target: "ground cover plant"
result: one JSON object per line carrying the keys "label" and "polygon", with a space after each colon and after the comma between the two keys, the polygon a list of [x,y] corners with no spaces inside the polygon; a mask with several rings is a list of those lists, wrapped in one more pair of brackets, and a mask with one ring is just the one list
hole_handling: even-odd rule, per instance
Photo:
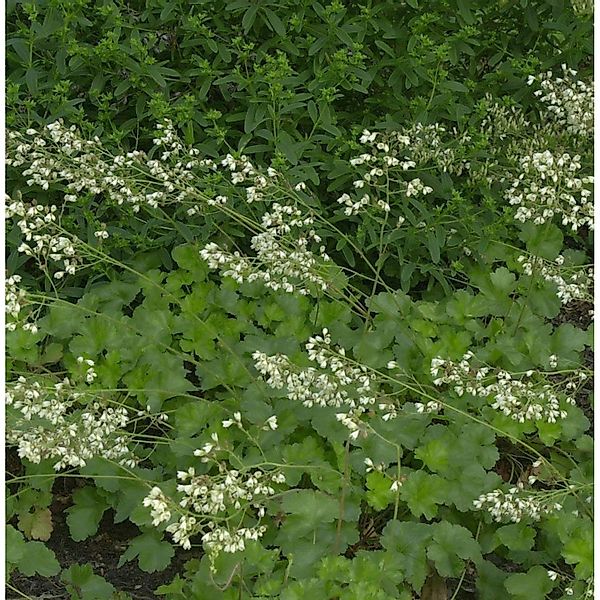
{"label": "ground cover plant", "polygon": [[164,597],[168,599],[399,600],[590,598],[593,594],[592,282],[593,270],[591,4],[559,0],[350,2],[100,2],[8,2],[7,74],[6,486],[7,596],[17,598],[45,594],[81,600]]}

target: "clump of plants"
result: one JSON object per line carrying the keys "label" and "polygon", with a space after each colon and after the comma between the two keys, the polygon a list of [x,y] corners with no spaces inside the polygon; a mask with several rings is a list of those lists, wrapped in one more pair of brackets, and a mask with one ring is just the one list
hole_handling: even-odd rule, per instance
{"label": "clump of plants", "polygon": [[[228,3],[214,15],[194,10],[183,20],[178,5],[139,12],[150,33],[136,23],[126,53],[118,54],[126,7],[106,4],[87,22],[75,17],[83,5],[19,6],[12,24],[30,43],[27,120],[12,122],[7,137],[6,417],[7,443],[19,466],[6,475],[8,589],[14,576],[59,577],[73,599],[132,598],[88,566],[60,565],[51,548],[57,485],[70,477],[77,481],[65,519],[73,541],[91,539],[104,518],[136,527],[118,564],[134,561],[146,572],[163,571],[178,553],[193,553],[183,570],[154,591],[167,598],[383,600],[421,598],[587,598],[593,596],[593,479],[591,422],[593,81],[585,73],[549,58],[550,48],[562,43],[573,67],[584,62],[585,37],[567,44],[566,31],[588,31],[586,7],[523,2],[528,27],[520,33],[520,48],[537,47],[530,62],[498,50],[499,39],[515,25],[514,8],[468,2],[436,2],[426,9],[411,0],[401,10],[390,3],[352,7],[308,3],[282,19],[286,5]],[[104,98],[90,127],[72,109],[57,115],[52,94],[37,94],[34,57],[40,67],[59,38],[71,60],[55,67],[74,72],[83,86],[92,55],[136,73],[113,96],[137,93],[136,118]],[[183,91],[188,80],[208,82],[203,95],[220,93],[209,115],[196,118],[196,103],[180,94],[175,105],[141,92],[157,85]],[[95,47],[87,36],[67,45],[67,33],[99,20],[115,29]],[[85,106],[111,83],[106,70],[96,75]],[[390,107],[397,95],[413,109],[402,121]],[[238,16],[247,39],[220,35]],[[538,18],[565,13],[560,29],[542,28]],[[128,117],[137,124],[110,135],[105,127]],[[199,35],[214,64],[189,50]],[[368,95],[363,115],[352,104],[357,93]],[[442,16],[454,12],[441,46]],[[277,52],[268,45],[276,38],[290,43]],[[26,59],[21,42],[11,42],[21,61]],[[482,33],[488,23],[497,24],[496,34]],[[265,30],[275,36],[256,48]]]}

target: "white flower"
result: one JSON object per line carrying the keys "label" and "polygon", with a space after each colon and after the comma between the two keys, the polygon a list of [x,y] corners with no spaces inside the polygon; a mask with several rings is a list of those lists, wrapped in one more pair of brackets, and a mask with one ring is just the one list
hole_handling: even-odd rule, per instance
{"label": "white flower", "polygon": [[288,398],[302,402],[307,408],[315,405],[340,407],[345,405],[355,409],[375,403],[375,394],[373,388],[373,382],[364,366],[355,366],[353,362],[346,358],[343,348],[331,346],[331,336],[326,328],[322,333],[309,339],[306,348],[309,360],[317,365],[302,369],[293,365],[287,356],[280,354],[269,356],[259,351],[254,352],[252,356],[255,362],[255,366],[270,387],[277,389],[287,388]]}
{"label": "white flower", "polygon": [[551,494],[537,493],[524,493],[521,485],[510,488],[508,492],[498,489],[486,494],[482,494],[479,498],[473,501],[475,509],[486,509],[496,521],[500,522],[507,519],[517,524],[527,517],[537,522],[544,515],[563,509],[560,504],[551,502]]}
{"label": "white flower", "polygon": [[[42,387],[38,381],[30,383],[24,378],[19,378],[18,382],[9,385],[6,401],[21,413],[23,419],[7,424],[7,441],[16,446],[19,456],[37,464],[46,459],[55,459],[54,469],[58,471],[69,466],[77,468],[86,464],[89,459],[99,456],[126,466],[135,465],[135,460],[127,445],[127,439],[124,429],[129,421],[127,409],[122,407],[107,407],[99,402],[89,402],[83,409],[77,406],[82,393],[75,390],[68,378],[50,387]],[[36,425],[29,423],[34,416],[37,420]]]}
{"label": "white flower", "polygon": [[377,131],[372,133],[368,130],[367,129],[363,130],[362,135],[359,141],[363,144],[374,142],[376,138],[378,135]]}
{"label": "white flower", "polygon": [[583,226],[594,227],[593,203],[590,186],[593,181],[592,175],[577,176],[582,167],[580,156],[566,153],[559,155],[546,150],[542,152],[536,152],[523,156],[519,159],[520,171],[505,194],[508,203],[517,207],[514,218],[522,222],[530,221],[539,225],[553,220],[555,216],[559,217],[564,225],[569,225],[572,231],[576,231]]}
{"label": "white flower", "polygon": [[[320,247],[318,256],[309,249],[309,243],[319,243],[321,239],[312,228],[315,219],[292,206],[273,203],[270,212],[265,213],[262,218],[262,224],[265,230],[251,238],[251,248],[256,252],[256,256],[251,258],[243,256],[237,252],[231,253],[224,251],[215,243],[208,243],[200,252],[201,257],[206,260],[210,268],[220,270],[223,276],[230,277],[239,283],[256,281],[260,281],[267,287],[275,291],[282,290],[289,293],[297,292],[303,295],[312,294],[314,289],[325,291],[329,284],[320,272],[323,264],[329,262],[324,246]],[[297,237],[289,235],[295,230],[301,230]]]}

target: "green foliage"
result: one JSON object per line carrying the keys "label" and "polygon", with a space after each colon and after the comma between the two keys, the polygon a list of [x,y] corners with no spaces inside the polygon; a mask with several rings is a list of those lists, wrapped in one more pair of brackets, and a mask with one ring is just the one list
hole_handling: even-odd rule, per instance
{"label": "green foliage", "polygon": [[[167,598],[405,600],[426,593],[428,580],[468,581],[485,600],[545,598],[590,590],[593,559],[591,500],[593,476],[588,355],[593,341],[588,290],[566,303],[559,278],[579,277],[591,262],[592,239],[586,224],[571,230],[555,212],[543,223],[517,221],[506,193],[522,172],[521,157],[545,151],[580,155],[584,175],[592,166],[591,140],[555,123],[525,81],[566,62],[585,81],[591,73],[591,17],[564,1],[405,0],[358,3],[228,0],[224,2],[26,2],[7,3],[7,120],[10,130],[43,129],[59,118],[104,142],[94,159],[54,146],[48,151],[66,160],[45,187],[27,174],[32,155],[6,171],[10,200],[57,206],[56,234],[72,241],[81,266],[74,274],[51,275],[52,254],[37,260],[23,253],[19,213],[7,227],[7,274],[19,276],[7,336],[9,446],[18,447],[20,470],[7,476],[7,572],[61,578],[73,600],[124,597],[86,563],[62,569],[45,542],[52,537],[51,508],[61,468],[86,482],[73,491],[65,516],[71,538],[78,543],[96,535],[101,521],[130,522],[138,527],[118,565],[134,560],[146,574],[167,570],[178,546],[203,548],[199,555],[154,592]],[[199,254],[211,243],[260,269],[259,242],[277,202],[312,218],[305,238],[277,237],[278,264],[313,240],[331,260],[315,261],[327,285],[290,293],[212,265]],[[72,188],[60,169],[106,160],[135,149],[182,178],[173,189],[149,168],[118,172],[140,197],[165,188],[168,202],[135,206],[79,178]],[[480,391],[507,372],[513,382],[532,389],[529,405],[554,393],[559,411],[553,418],[519,418],[500,393]],[[394,131],[411,142],[389,154],[414,165],[391,167],[380,181],[369,164],[349,160],[394,140]],[[498,492],[541,504],[540,515],[496,515],[484,506],[486,495]],[[260,375],[255,352],[278,357],[290,371],[279,382]],[[181,146],[171,153],[152,141],[168,118]],[[93,439],[101,447],[56,468],[67,447]],[[232,180],[227,154],[257,169],[241,185]],[[344,212],[343,193],[359,201],[367,181],[370,195],[363,209]],[[308,339],[326,329],[332,342],[317,361],[309,353],[322,342]],[[312,394],[304,404],[290,393],[297,374]],[[260,176],[268,180],[260,198],[250,203],[247,185],[260,186]],[[249,478],[248,489],[227,497],[235,478]],[[339,384],[339,403],[314,401]],[[407,185],[417,177],[431,192],[409,194]],[[65,399],[65,411],[52,421],[44,411]],[[120,410],[128,417],[108,435],[110,417]],[[241,531],[247,536],[236,546],[217,538]],[[470,388],[447,374],[463,361],[462,372]],[[38,395],[19,397],[21,375]],[[216,168],[193,163],[192,146]],[[42,410],[26,411],[31,398],[46,400]],[[27,449],[48,439],[49,446],[38,456]],[[20,141],[9,138],[11,161]],[[83,435],[85,420],[98,424]],[[432,361],[445,360],[437,376]]]}
{"label": "green foliage", "polygon": [[76,541],[81,541],[96,533],[103,514],[107,507],[103,500],[101,493],[92,487],[87,487],[77,490],[73,495],[74,505],[68,509],[67,522],[71,536]]}
{"label": "green foliage", "polygon": [[541,600],[546,597],[553,587],[552,583],[543,567],[538,565],[533,567],[526,573],[521,573],[512,575],[507,578],[504,585],[507,591],[515,598],[532,598]]}
{"label": "green foliage", "polygon": [[7,524],[6,531],[6,540],[7,552],[6,556],[7,568],[7,572],[16,567],[24,576],[40,575],[43,577],[49,577],[55,575],[60,572],[60,566],[55,557],[54,553],[41,542],[35,541],[26,542],[21,533],[11,526]]}
{"label": "green foliage", "polygon": [[93,573],[93,570],[90,564],[80,565],[76,564],[71,566],[62,573],[61,578],[67,585],[67,589],[71,595],[72,600],[90,600],[93,598],[99,600],[113,600],[115,588],[100,576]]}
{"label": "green foliage", "polygon": [[169,564],[174,554],[174,550],[170,544],[161,540],[161,536],[153,532],[148,532],[132,540],[127,550],[121,557],[119,562],[119,566],[130,560],[137,557],[141,569],[146,572],[151,572],[164,570]]}

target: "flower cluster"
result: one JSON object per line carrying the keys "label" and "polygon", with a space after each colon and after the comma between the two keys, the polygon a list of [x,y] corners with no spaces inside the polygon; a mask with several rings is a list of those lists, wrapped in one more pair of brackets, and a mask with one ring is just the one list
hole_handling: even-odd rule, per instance
{"label": "flower cluster", "polygon": [[522,484],[510,488],[508,492],[498,489],[480,496],[472,503],[477,510],[487,510],[497,522],[501,522],[507,520],[517,523],[528,518],[538,521],[543,515],[562,510],[562,505],[555,500],[555,494],[551,493],[537,492],[524,493]]}
{"label": "flower cluster", "polygon": [[238,529],[233,532],[223,527],[218,527],[212,522],[208,524],[209,531],[202,536],[202,540],[212,562],[214,563],[215,558],[222,552],[231,553],[244,550],[246,540],[257,540],[265,534],[267,528],[263,525],[252,527],[243,527]]}
{"label": "flower cluster", "polygon": [[331,336],[326,328],[321,335],[311,337],[305,347],[310,361],[316,363],[319,367],[300,368],[293,364],[287,356],[280,354],[269,356],[259,351],[254,352],[252,356],[255,362],[255,366],[270,387],[277,389],[286,388],[288,398],[302,402],[305,407],[325,406],[358,408],[373,405],[376,401],[376,391],[373,380],[365,367],[347,359],[344,348],[331,346]]}
{"label": "flower cluster", "polygon": [[568,268],[564,266],[564,256],[560,255],[553,261],[547,261],[540,257],[520,255],[517,260],[521,265],[525,274],[529,276],[539,275],[548,281],[557,285],[557,295],[562,304],[567,304],[573,300],[593,301],[592,290],[594,276],[593,268],[579,267]]}
{"label": "flower cluster", "polygon": [[593,16],[594,12],[594,0],[571,0],[571,4],[575,13],[581,16]]}
{"label": "flower cluster", "polygon": [[[29,382],[21,375],[15,383],[10,384],[5,393],[5,402],[7,406],[11,406],[21,413],[23,419],[29,421],[34,417],[45,419],[53,425],[57,425],[64,422],[64,417],[71,404],[68,400],[71,393],[69,379],[57,383],[49,390],[43,387],[39,381]],[[70,396],[76,401],[77,396]]]}
{"label": "flower cluster", "polygon": [[510,204],[518,207],[514,218],[520,222],[532,221],[535,225],[551,221],[554,216],[560,217],[563,225],[569,225],[574,232],[584,225],[593,229],[593,211],[592,192],[587,186],[593,182],[593,176],[578,177],[577,174],[581,169],[580,155],[571,156],[567,153],[557,156],[547,150],[543,152],[535,152],[520,158],[520,173],[506,192],[506,198]]}
{"label": "flower cluster", "polygon": [[415,405],[417,412],[421,414],[426,413],[437,413],[443,409],[443,403],[436,401],[429,401],[425,403],[416,402]]}
{"label": "flower cluster", "polygon": [[400,198],[423,196],[432,193],[433,189],[418,178],[407,179],[403,173],[414,169],[419,165],[432,165],[444,172],[459,174],[470,167],[469,162],[460,157],[461,146],[469,143],[471,139],[467,133],[451,132],[453,142],[446,139],[447,130],[438,123],[429,125],[417,123],[405,129],[387,133],[364,130],[359,140],[363,151],[358,155],[350,159],[350,165],[358,169],[359,177],[353,181],[354,194],[343,193],[336,201],[344,206],[344,213],[349,216],[362,212],[369,207],[375,207],[387,213],[394,207],[390,203],[394,197],[400,194]]}
{"label": "flower cluster", "polygon": [[[425,195],[434,191],[428,186],[423,185],[420,179],[416,178],[406,182],[399,178],[399,173],[415,168],[417,163],[406,155],[411,144],[411,137],[403,132],[395,132],[386,134],[364,130],[359,142],[364,146],[364,152],[350,160],[350,164],[355,167],[360,167],[361,176],[352,183],[356,191],[352,196],[346,193],[339,197],[337,202],[345,206],[344,213],[349,216],[360,213],[365,207],[374,206],[388,213],[391,208],[390,203],[389,184],[393,183],[396,188],[407,196]],[[386,192],[384,197],[378,197],[383,188]]]}
{"label": "flower cluster", "polygon": [[[233,418],[224,420],[222,421],[222,425],[224,428],[228,428],[234,425],[241,429],[243,429],[241,412],[237,411],[233,413]],[[267,431],[275,431],[278,427],[277,417],[273,415],[268,417],[262,426],[262,430]]]}
{"label": "flower cluster", "polygon": [[[200,535],[212,563],[220,552],[231,553],[244,550],[246,540],[256,540],[266,532],[266,526],[259,524],[266,511],[264,500],[274,495],[276,486],[286,483],[284,475],[279,471],[267,472],[260,469],[251,469],[246,472],[231,469],[224,463],[214,459],[214,452],[218,450],[218,437],[213,437],[213,443],[194,453],[212,461],[218,466],[218,474],[197,474],[193,467],[177,473],[178,484],[177,489],[180,499],[177,504],[166,496],[158,486],[153,487],[142,503],[150,509],[154,526],[171,521],[173,514],[177,513],[177,519],[166,527],[167,531],[173,535],[173,540],[187,550],[191,547],[191,536]],[[246,515],[249,509],[255,509],[259,522],[253,526],[241,526],[233,529],[217,525],[218,521],[226,520],[228,515],[235,514]]]}
{"label": "flower cluster", "polygon": [[235,185],[251,183],[245,188],[246,194],[246,202],[251,203],[264,200],[266,197],[266,192],[268,188],[278,177],[278,173],[272,168],[267,168],[267,177],[251,163],[247,156],[243,155],[238,159],[234,158],[231,154],[227,154],[225,158],[221,161],[221,165],[229,170],[231,178],[231,182]]}
{"label": "flower cluster", "polygon": [[[355,439],[368,433],[360,416],[378,401],[378,384],[365,366],[357,363],[347,357],[344,348],[332,345],[329,331],[325,328],[321,335],[312,336],[305,346],[308,359],[317,365],[302,368],[292,363],[288,356],[280,354],[271,356],[259,351],[252,353],[256,368],[269,386],[275,389],[285,389],[288,398],[299,401],[305,406],[346,408],[347,412],[336,413],[336,417],[350,432],[350,438]],[[379,404],[379,408],[389,412],[383,417],[386,421],[396,415],[395,409],[388,404]]]}
{"label": "flower cluster", "polygon": [[[13,167],[26,167],[21,173],[27,177],[27,185],[38,185],[47,190],[53,182],[66,182],[65,202],[75,202],[81,194],[100,195],[118,205],[129,204],[134,212],[139,212],[142,206],[153,208],[170,203],[178,203],[191,199],[196,202],[200,197],[208,205],[222,203],[222,199],[212,201],[211,197],[205,198],[196,185],[199,173],[209,173],[217,169],[216,163],[209,159],[200,159],[198,149],[184,147],[178,138],[170,121],[157,125],[157,137],[153,140],[156,147],[164,149],[160,160],[152,159],[144,152],[136,150],[122,154],[114,155],[107,151],[96,136],[93,140],[84,139],[74,126],[67,127],[60,120],[50,124],[42,131],[30,129],[24,134],[13,131],[9,132],[7,150],[8,155],[7,164]],[[100,228],[97,237],[105,239],[106,235]]]}
{"label": "flower cluster", "polygon": [[6,404],[14,410],[7,418],[7,442],[17,446],[19,456],[36,463],[48,458],[58,459],[54,466],[57,471],[69,466],[76,467],[84,466],[89,459],[99,456],[130,466],[136,465],[127,443],[127,434],[123,431],[129,422],[128,411],[123,407],[112,408],[93,400],[87,403],[85,409],[79,410],[75,407],[86,394],[77,390],[68,379],[46,388],[36,381],[30,382],[21,376],[16,383],[10,384],[6,394]]}
{"label": "flower cluster", "polygon": [[172,514],[170,508],[170,503],[167,497],[158,486],[153,486],[149,493],[143,500],[143,506],[150,508],[153,526],[158,527],[161,523],[170,521]]}
{"label": "flower cluster", "polygon": [[[594,598],[594,591],[593,586],[594,580],[593,576],[592,576],[585,580],[586,588],[585,592],[577,598],[581,600],[584,598]],[[551,581],[557,581],[557,579],[563,583],[567,581],[572,581],[572,579],[564,576],[553,570],[547,570],[547,574]],[[573,588],[569,585],[564,587],[564,592],[566,596],[573,596],[574,592]]]}
{"label": "flower cluster", "polygon": [[[553,386],[533,377],[536,372],[528,371],[518,378],[504,370],[487,367],[473,368],[470,361],[474,356],[472,352],[467,352],[459,363],[437,357],[431,361],[431,373],[434,385],[439,386],[446,384],[452,385],[455,392],[459,395],[466,393],[479,398],[491,400],[491,407],[521,423],[527,420],[554,422],[567,417],[567,411],[562,408],[559,395]],[[568,397],[564,400],[568,404],[575,404],[575,398]],[[434,412],[437,407],[433,407],[429,412]]]}
{"label": "flower cluster", "polygon": [[9,202],[5,214],[7,218],[19,217],[17,224],[24,237],[25,241],[20,244],[18,251],[28,256],[34,257],[42,270],[47,271],[51,261],[60,265],[53,275],[55,279],[61,279],[67,274],[74,274],[83,263],[83,259],[78,255],[76,244],[70,236],[64,235],[57,223],[58,206],[54,205],[46,206],[38,204],[27,204],[20,200],[12,202],[8,197]]}
{"label": "flower cluster", "polygon": [[536,77],[531,76],[528,80],[529,85],[536,83],[540,86],[533,94],[545,105],[547,110],[559,127],[564,127],[567,131],[579,136],[593,136],[594,120],[594,87],[593,82],[587,83],[576,78],[578,72],[562,64],[562,76],[556,78],[551,71],[545,72]]}
{"label": "flower cluster", "polygon": [[[185,508],[191,507],[196,513],[215,515],[232,507],[237,510],[241,508],[244,502],[253,503],[259,497],[267,497],[273,495],[275,491],[271,484],[285,483],[285,478],[281,473],[275,472],[266,473],[258,469],[244,473],[231,469],[227,469],[222,463],[218,463],[220,476],[196,475],[194,468],[190,467],[187,471],[179,471],[177,476],[182,483],[178,485],[177,490],[185,495],[179,505]],[[256,505],[260,517],[264,514],[264,509]]]}
{"label": "flower cluster", "polygon": [[[486,94],[485,101],[487,105],[485,115],[482,120],[480,126],[480,131],[486,135],[489,139],[497,139],[502,141],[520,134],[531,127],[531,123],[526,118],[521,108],[513,105],[509,106],[498,102],[494,102],[491,94]],[[502,151],[507,150],[503,147]]]}
{"label": "flower cluster", "polygon": [[77,363],[81,365],[85,365],[86,369],[85,374],[85,379],[88,384],[94,383],[92,382],[97,378],[97,374],[94,368],[95,364],[93,360],[89,359],[85,359],[82,355],[77,358]]}
{"label": "flower cluster", "polygon": [[296,292],[306,296],[315,288],[325,291],[328,287],[328,282],[319,271],[319,267],[330,260],[322,245],[317,256],[309,248],[310,243],[319,243],[321,239],[312,227],[314,220],[312,216],[305,215],[298,209],[291,206],[274,203],[270,212],[265,213],[262,218],[263,231],[252,237],[251,246],[256,253],[256,257],[245,257],[237,251],[232,253],[223,250],[215,243],[209,243],[200,252],[201,257],[206,261],[211,269],[219,269],[222,275],[230,277],[239,283],[257,281],[263,282],[265,286],[275,291],[282,290],[289,293]]}
{"label": "flower cluster", "polygon": [[19,287],[21,280],[20,275],[13,275],[6,280],[5,285],[5,310],[6,316],[11,318],[6,320],[5,326],[8,331],[15,331],[19,325],[24,330],[33,333],[37,332],[37,325],[33,322],[28,320],[30,315],[25,313],[23,309],[28,304],[26,291]]}

